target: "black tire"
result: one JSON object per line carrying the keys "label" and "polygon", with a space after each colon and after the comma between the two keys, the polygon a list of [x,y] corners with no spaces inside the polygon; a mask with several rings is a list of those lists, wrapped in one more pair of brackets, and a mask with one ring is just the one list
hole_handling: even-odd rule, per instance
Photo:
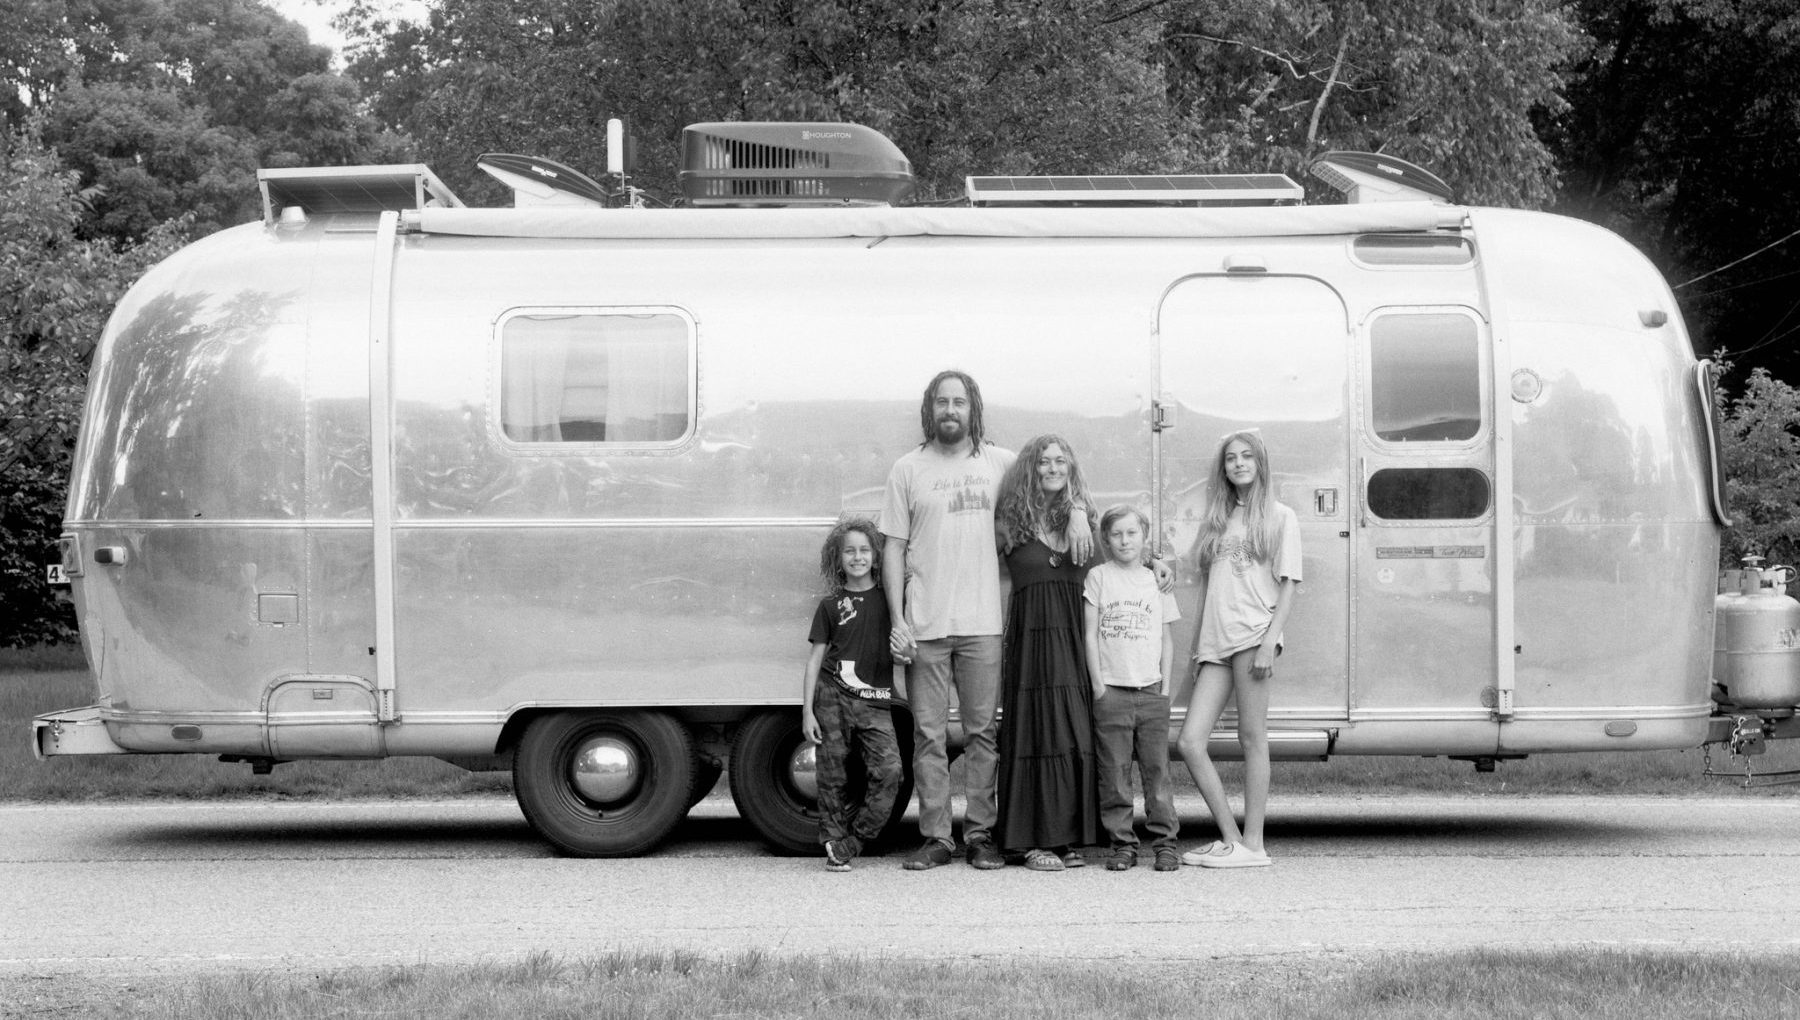
{"label": "black tire", "polygon": [[[815,800],[795,787],[788,768],[791,757],[804,743],[799,712],[790,708],[759,713],[741,724],[733,743],[729,772],[731,792],[740,814],[775,852],[786,854],[804,855],[820,853],[818,812]],[[901,790],[881,841],[890,841],[907,808],[912,792],[910,716],[897,712],[895,720],[903,767]],[[849,795],[858,797],[862,781],[859,767],[852,765]]]}
{"label": "black tire", "polygon": [[[521,736],[514,762],[514,790],[520,808],[533,829],[564,854],[581,857],[621,857],[642,854],[659,844],[686,814],[696,759],[690,734],[680,722],[662,713],[629,710],[609,712],[558,712],[533,719]],[[638,778],[634,787],[614,801],[602,803],[589,798],[575,785],[574,766],[580,749],[597,738],[613,739],[629,750],[638,764]]]}
{"label": "black tire", "polygon": [[724,771],[723,763],[716,759],[708,758],[696,759],[687,805],[690,810],[713,790]]}

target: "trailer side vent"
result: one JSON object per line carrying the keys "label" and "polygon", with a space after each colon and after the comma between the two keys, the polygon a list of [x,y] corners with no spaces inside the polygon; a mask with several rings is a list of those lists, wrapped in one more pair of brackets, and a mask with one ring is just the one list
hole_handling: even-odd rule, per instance
{"label": "trailer side vent", "polygon": [[688,202],[697,206],[891,205],[903,199],[914,187],[910,162],[887,137],[860,125],[841,123],[719,122],[690,125],[683,131],[680,187]]}

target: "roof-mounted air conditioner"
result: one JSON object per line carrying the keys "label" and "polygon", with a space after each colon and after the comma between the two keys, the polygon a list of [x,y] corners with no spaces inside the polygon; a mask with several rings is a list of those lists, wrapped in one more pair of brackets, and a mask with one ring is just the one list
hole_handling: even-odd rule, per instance
{"label": "roof-mounted air conditioner", "polygon": [[844,123],[720,122],[691,125],[683,130],[680,187],[688,202],[697,206],[890,205],[904,198],[914,186],[910,162],[890,140],[867,127]]}

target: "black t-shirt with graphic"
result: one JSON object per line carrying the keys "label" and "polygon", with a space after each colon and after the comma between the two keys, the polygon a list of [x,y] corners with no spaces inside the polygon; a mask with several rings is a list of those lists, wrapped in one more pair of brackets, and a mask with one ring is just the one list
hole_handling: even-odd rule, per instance
{"label": "black t-shirt with graphic", "polygon": [[893,659],[889,648],[890,622],[888,605],[883,589],[878,585],[863,591],[840,590],[820,602],[813,619],[809,636],[809,643],[827,645],[827,650],[821,668],[821,675],[852,696],[872,700],[891,700]]}

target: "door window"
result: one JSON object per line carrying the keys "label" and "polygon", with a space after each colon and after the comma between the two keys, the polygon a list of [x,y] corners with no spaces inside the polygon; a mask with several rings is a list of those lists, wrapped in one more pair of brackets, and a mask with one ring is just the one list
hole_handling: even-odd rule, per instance
{"label": "door window", "polygon": [[1371,329],[1371,407],[1373,432],[1379,440],[1398,443],[1467,441],[1479,433],[1482,421],[1479,346],[1476,322],[1464,314],[1430,314],[1387,315],[1375,320]]}

